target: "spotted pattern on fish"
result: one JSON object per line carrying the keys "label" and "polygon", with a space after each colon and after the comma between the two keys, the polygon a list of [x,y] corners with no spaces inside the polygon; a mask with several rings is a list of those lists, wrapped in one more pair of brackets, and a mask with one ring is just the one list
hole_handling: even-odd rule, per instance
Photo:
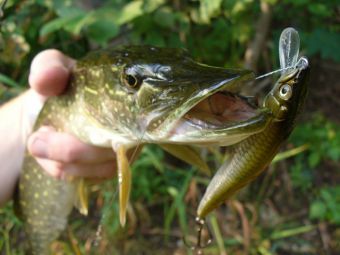
{"label": "spotted pattern on fish", "polygon": [[[204,65],[192,60],[186,51],[175,49],[166,49],[151,47],[126,46],[119,48],[92,52],[78,62],[73,71],[67,90],[60,96],[51,98],[46,102],[34,126],[34,131],[45,125],[52,126],[56,131],[71,133],[86,143],[103,147],[111,147],[113,142],[117,145],[116,150],[122,153],[120,160],[125,162],[127,149],[141,143],[172,144],[167,147],[168,151],[176,151],[176,146],[187,146],[179,157],[188,162],[206,169],[206,164],[201,162],[199,155],[186,144],[228,144],[235,143],[251,135],[262,131],[268,120],[266,111],[258,110],[252,106],[250,117],[223,123],[219,126],[212,126],[206,123],[199,125],[207,120],[199,113],[195,116],[203,120],[196,122],[181,118],[201,101],[222,90],[229,90],[235,94],[235,88],[243,81],[255,77],[250,70],[226,69]],[[68,215],[79,199],[77,192],[81,180],[73,178],[62,180],[56,179],[46,174],[34,158],[27,153],[25,157],[19,184],[17,203],[33,254],[47,255],[50,243],[57,238],[66,225]],[[122,193],[120,205],[127,206],[130,186],[130,176],[128,164],[121,164],[123,168],[120,186]],[[243,105],[248,104],[247,100],[240,97],[234,103]],[[127,78],[136,79],[136,83],[130,85]],[[125,222],[125,215],[120,215],[121,222]],[[125,207],[121,212],[126,212]]]}

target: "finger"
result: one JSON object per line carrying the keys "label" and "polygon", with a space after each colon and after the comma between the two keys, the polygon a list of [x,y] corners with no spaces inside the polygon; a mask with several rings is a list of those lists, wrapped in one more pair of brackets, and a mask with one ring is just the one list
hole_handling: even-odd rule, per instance
{"label": "finger", "polygon": [[50,128],[45,127],[40,129],[35,133],[30,136],[28,140],[28,149],[31,154],[35,157],[43,158],[61,162],[64,163],[90,163],[103,162],[115,159],[115,155],[112,149],[98,147],[86,144],[81,141],[77,138],[70,134],[57,132]]}
{"label": "finger", "polygon": [[37,158],[36,159],[40,166],[52,176],[58,178],[63,179],[67,176],[79,177],[95,179],[104,179],[113,178],[116,174],[116,163],[114,160],[105,162],[98,164],[67,164],[47,159]]}
{"label": "finger", "polygon": [[60,94],[64,90],[68,83],[70,72],[76,61],[66,56],[59,51],[54,49],[50,49],[40,52],[33,60],[31,66],[29,78],[29,83],[31,87],[46,98],[47,97]]}

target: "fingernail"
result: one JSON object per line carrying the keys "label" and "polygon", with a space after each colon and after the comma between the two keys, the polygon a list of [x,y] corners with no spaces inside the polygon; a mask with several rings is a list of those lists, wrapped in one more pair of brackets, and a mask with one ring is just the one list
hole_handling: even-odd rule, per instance
{"label": "fingernail", "polygon": [[41,77],[41,73],[48,73],[55,70],[58,70],[63,73],[67,74],[69,73],[69,69],[61,63],[57,61],[53,61],[55,62],[50,62],[47,64],[43,65],[39,63],[40,64],[32,64],[29,74],[29,84],[32,84],[38,83]]}
{"label": "fingernail", "polygon": [[30,148],[30,152],[31,152],[33,156],[44,158],[47,158],[47,145],[46,141],[43,140],[37,137],[38,138],[35,138],[31,144]]}

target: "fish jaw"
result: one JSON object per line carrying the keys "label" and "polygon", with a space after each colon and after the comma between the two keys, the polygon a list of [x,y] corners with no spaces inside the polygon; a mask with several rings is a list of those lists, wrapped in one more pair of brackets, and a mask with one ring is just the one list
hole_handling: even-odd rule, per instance
{"label": "fish jaw", "polygon": [[[214,98],[216,94],[222,91],[232,95],[221,101],[225,102],[238,94],[227,91],[234,90],[235,87],[247,80],[252,79],[253,73],[249,71],[245,70],[228,77],[225,73],[224,76],[223,70],[219,70],[222,74],[219,79],[213,79],[210,81],[206,81],[198,86],[193,86],[193,91],[185,92],[190,95],[176,101],[175,100],[168,106],[166,106],[164,111],[156,108],[155,110],[141,115],[145,124],[143,126],[145,136],[152,142],[161,140],[165,140],[177,142],[178,132],[181,129],[176,129],[185,123],[187,128],[189,125],[198,133],[205,129],[212,129],[222,131],[227,126],[232,125],[232,122],[239,122],[241,118],[236,118],[232,121],[225,118],[224,121],[224,127],[221,125],[210,125],[208,124],[204,127],[200,125],[196,125],[193,121],[189,124],[188,118],[190,119],[189,113],[197,116],[197,114],[193,114],[192,110],[199,108],[201,103],[209,98]],[[238,100],[234,105],[239,104],[241,108],[247,105],[247,110],[255,111],[257,106],[252,106],[248,105],[247,99],[239,97]],[[183,136],[189,135],[183,128],[181,131]],[[211,110],[210,112],[202,113],[208,115],[215,110]],[[254,116],[252,112],[249,117]],[[181,87],[181,83],[176,86]],[[224,104],[226,108],[229,105]],[[237,109],[233,112],[236,113]]]}

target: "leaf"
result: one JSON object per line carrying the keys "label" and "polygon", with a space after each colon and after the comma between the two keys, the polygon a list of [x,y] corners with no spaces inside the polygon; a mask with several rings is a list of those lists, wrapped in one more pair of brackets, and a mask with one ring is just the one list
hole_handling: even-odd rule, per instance
{"label": "leaf", "polygon": [[311,153],[308,158],[308,162],[310,167],[313,168],[315,167],[320,163],[321,159],[321,154],[317,151],[315,151]]}
{"label": "leaf", "polygon": [[146,34],[146,36],[145,43],[148,44],[160,47],[164,47],[166,44],[164,37],[156,31],[150,31],[150,32]]}
{"label": "leaf", "polygon": [[306,226],[301,226],[293,228],[276,231],[271,235],[271,239],[278,239],[290,237],[304,233],[310,232],[314,230],[316,227],[317,226],[309,225],[304,225]]}
{"label": "leaf", "polygon": [[288,0],[287,2],[297,6],[298,7],[304,6],[308,5],[308,4],[310,0]]}
{"label": "leaf", "polygon": [[323,17],[330,17],[332,14],[332,10],[328,8],[327,7],[325,4],[321,3],[312,3],[314,4],[309,4],[307,5],[308,9],[312,14]]}
{"label": "leaf", "polygon": [[84,27],[85,27],[96,21],[95,12],[89,12],[89,13],[83,16],[80,16],[79,18],[72,21],[67,24],[65,24],[64,29],[75,35],[79,35]]}
{"label": "leaf", "polygon": [[131,2],[129,4],[125,5],[123,9],[119,13],[117,17],[113,17],[116,19],[117,24],[121,25],[126,23],[130,21],[143,14],[143,1],[139,0]]}
{"label": "leaf", "polygon": [[74,6],[71,6],[71,3],[67,1],[55,1],[54,3],[54,7],[56,12],[59,17],[67,17],[74,16],[82,14],[86,14],[84,10]]}
{"label": "leaf", "polygon": [[219,13],[222,0],[200,0],[200,10],[199,10],[201,21],[204,23],[209,23],[211,18],[215,16]]}
{"label": "leaf", "polygon": [[42,36],[60,29],[64,29],[74,35],[79,35],[84,28],[89,29],[90,32],[88,34],[97,42],[103,45],[109,39],[113,37],[118,33],[119,29],[119,25],[116,17],[117,17],[119,13],[109,8],[101,8],[86,13],[84,12],[70,12],[68,16],[63,16],[52,21],[46,24],[41,30],[41,34]]}
{"label": "leaf", "polygon": [[144,11],[148,13],[151,12],[152,12],[158,8],[165,3],[165,0],[144,0],[144,4],[143,7]]}
{"label": "leaf", "polygon": [[340,208],[340,186],[337,186],[333,187],[329,187],[323,188],[320,190],[320,194],[316,201],[314,201],[310,207],[310,211],[309,214],[312,219],[326,220],[336,224],[340,224],[340,213],[339,215]]}
{"label": "leaf", "polygon": [[340,34],[338,33],[318,28],[313,31],[307,38],[306,42],[307,50],[310,55],[320,53],[322,58],[328,59],[326,58],[332,59],[338,62],[340,62],[340,52],[338,49],[339,45],[338,43],[340,40]]}
{"label": "leaf", "polygon": [[169,28],[171,28],[175,26],[175,23],[176,19],[175,15],[170,8],[163,8],[155,12],[154,17],[154,22],[162,27]]}
{"label": "leaf", "polygon": [[[193,173],[193,170],[186,175],[186,176],[182,183],[181,188],[180,190],[176,189],[177,188],[170,187],[168,191],[169,191],[171,195],[173,195],[174,200],[170,208],[166,212],[164,223],[164,228],[165,236],[167,237],[169,233],[171,224],[174,218],[176,211],[181,210],[178,208],[185,207],[184,198],[186,192],[189,186]],[[170,190],[170,188],[172,189],[174,190]]]}
{"label": "leaf", "polygon": [[324,219],[326,214],[326,207],[324,203],[320,201],[316,201],[314,202],[313,202],[310,208],[309,215],[310,218],[313,219]]}
{"label": "leaf", "polygon": [[303,145],[298,147],[282,152],[278,153],[274,158],[272,162],[273,163],[280,161],[287,158],[292,157],[304,152],[305,151],[309,149],[310,145],[309,144],[305,144]]}
{"label": "leaf", "polygon": [[3,74],[0,73],[0,82],[1,82],[11,87],[18,88],[20,88],[20,85],[18,83],[7,76]]}
{"label": "leaf", "polygon": [[[40,36],[45,36],[51,33],[66,27],[67,26],[72,27],[72,26],[76,27],[77,23],[80,23],[85,16],[84,12],[80,14],[77,14],[64,17],[57,18],[49,22],[42,27],[40,31]],[[79,29],[78,27],[77,32]]]}
{"label": "leaf", "polygon": [[95,22],[89,26],[88,27],[86,31],[86,32],[90,39],[91,39],[102,46],[105,46],[109,40],[117,35],[119,31],[119,26],[118,26],[114,23],[110,21],[104,20],[100,20],[96,22]]}

